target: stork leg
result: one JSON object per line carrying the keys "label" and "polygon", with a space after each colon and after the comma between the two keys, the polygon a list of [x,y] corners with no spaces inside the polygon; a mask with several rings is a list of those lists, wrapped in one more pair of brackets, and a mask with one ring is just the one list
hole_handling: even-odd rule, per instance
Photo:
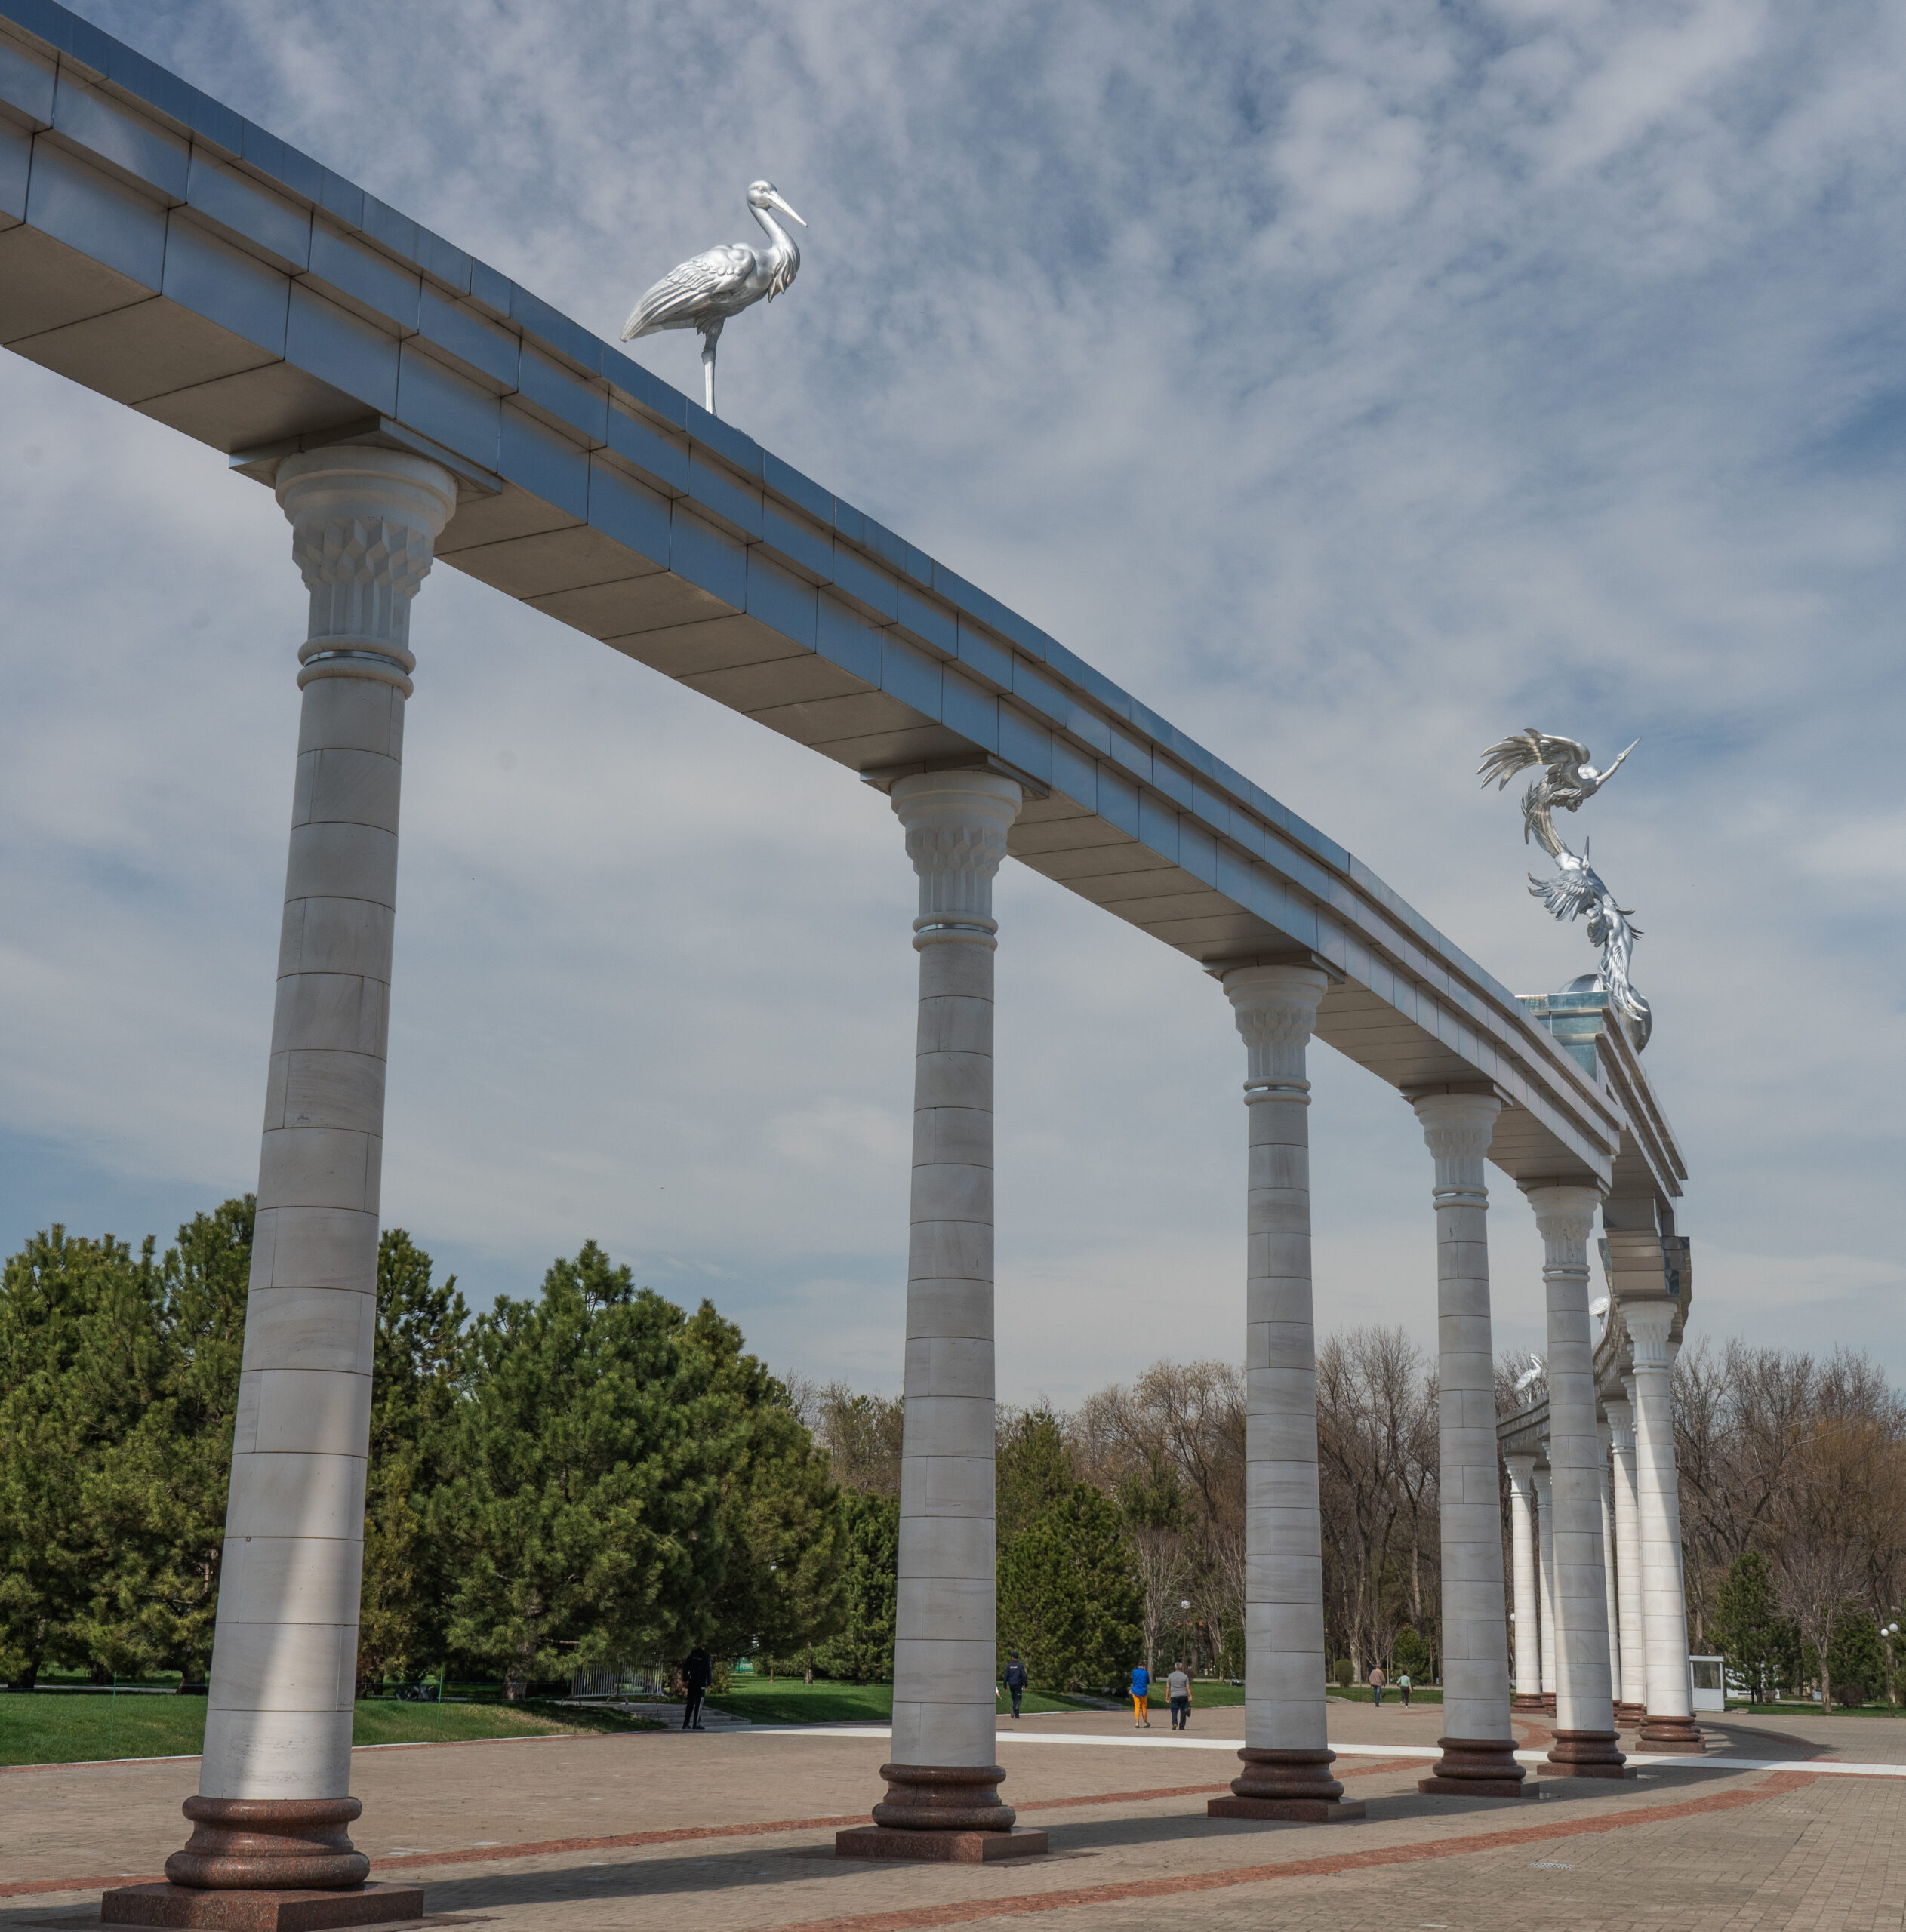
{"label": "stork leg", "polygon": [[716,347],[721,328],[721,321],[717,321],[713,328],[703,332],[701,358],[704,371],[705,408],[711,415],[716,414],[715,382]]}

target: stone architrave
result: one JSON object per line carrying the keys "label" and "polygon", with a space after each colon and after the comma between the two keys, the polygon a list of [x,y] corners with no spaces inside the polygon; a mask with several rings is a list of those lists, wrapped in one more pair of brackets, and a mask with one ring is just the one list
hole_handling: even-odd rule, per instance
{"label": "stone architrave", "polygon": [[1502,1102],[1496,1092],[1440,1090],[1409,1095],[1435,1164],[1434,1202],[1437,1223],[1439,1444],[1443,1562],[1445,1729],[1436,1769],[1418,1788],[1428,1795],[1535,1796],[1536,1787],[1516,1761],[1511,1727],[1489,1267],[1484,1161]]}
{"label": "stone architrave", "polygon": [[1538,1503],[1537,1577],[1541,1618],[1540,1669],[1543,1710],[1552,1715],[1556,1711],[1558,1687],[1557,1645],[1558,1625],[1555,1591],[1554,1514],[1552,1471],[1547,1463],[1538,1466],[1533,1475]]}
{"label": "stone architrave", "polygon": [[1618,1727],[1621,1721],[1622,1687],[1615,1543],[1610,1491],[1612,1426],[1605,1419],[1598,1424],[1600,1457],[1597,1475],[1601,1552],[1605,1586],[1605,1628],[1607,1633],[1612,1708]]}
{"label": "stone architrave", "polygon": [[108,1890],[101,1906],[104,1923],[290,1932],[419,1917],[420,1889],[365,1884],[369,1863],[347,1835],[362,1807],[349,1792],[380,1224],[379,1201],[403,722],[414,661],[408,640],[410,605],[433,561],[433,543],[457,504],[455,479],[439,464],[397,451],[339,444],[285,459],[276,483],[309,599],[309,638],[301,650],[300,734],[254,1236],[199,1794],[184,1804],[193,1835],[166,1863],[168,1883]]}
{"label": "stone architrave", "polygon": [[1637,1469],[1642,1570],[1647,1712],[1639,1730],[1640,1743],[1648,1752],[1700,1753],[1705,1746],[1692,1715],[1685,1597],[1681,1577],[1678,1494],[1671,1405],[1671,1354],[1669,1339],[1675,1310],[1667,1303],[1630,1302],[1622,1308],[1632,1345],[1637,1429]]}
{"label": "stone architrave", "polygon": [[1045,1833],[1013,1829],[1015,1814],[997,1795],[1004,1770],[996,1762],[994,1407],[993,1005],[996,934],[991,889],[1024,794],[1012,779],[984,771],[944,771],[901,777],[890,793],[920,885],[913,941],[919,962],[891,1761],[881,1767],[888,1795],[873,1808],[874,1824],[837,1834],[839,1856],[974,1862],[1044,1852]]}
{"label": "stone architrave", "polygon": [[1621,1660],[1622,1700],[1616,1712],[1623,1728],[1638,1727],[1646,1716],[1646,1644],[1644,1637],[1643,1570],[1636,1466],[1632,1378],[1622,1379],[1627,1398],[1606,1403],[1610,1421],[1613,1483],[1618,1640]]}
{"label": "stone architrave", "polygon": [[1553,1552],[1550,1595],[1556,1611],[1557,1727],[1544,1770],[1562,1775],[1620,1778],[1625,1761],[1618,1746],[1610,1678],[1606,1583],[1602,1557],[1600,1480],[1603,1460],[1597,1413],[1589,1306],[1587,1246],[1601,1196],[1598,1189],[1571,1184],[1524,1186],[1544,1243],[1550,1495],[1544,1496],[1554,1521],[1544,1549]]}
{"label": "stone architrave", "polygon": [[1245,1093],[1249,1125],[1246,1311],[1246,1528],[1245,1767],[1226,1796],[1209,1801],[1209,1815],[1322,1823],[1363,1817],[1363,1804],[1344,1801],[1328,1747],[1308,1161],[1307,1049],[1328,977],[1309,965],[1277,964],[1233,968],[1222,979],[1248,1053]]}
{"label": "stone architrave", "polygon": [[1541,1621],[1538,1608],[1534,1515],[1535,1460],[1532,1455],[1510,1455],[1504,1458],[1510,1484],[1512,1563],[1514,1593],[1513,1710],[1540,1712],[1544,1708],[1541,1690]]}

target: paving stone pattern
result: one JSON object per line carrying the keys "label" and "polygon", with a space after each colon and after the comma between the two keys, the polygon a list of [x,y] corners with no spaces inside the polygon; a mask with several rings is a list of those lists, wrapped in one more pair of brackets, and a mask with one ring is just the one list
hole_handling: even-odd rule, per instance
{"label": "paving stone pattern", "polygon": [[[1119,1716],[1065,1716],[1021,1727],[1099,1741],[1047,1746],[1002,1740],[1006,1795],[1052,1835],[1052,1856],[1024,1865],[958,1867],[863,1865],[832,1857],[831,1834],[877,1796],[885,1737],[744,1731],[409,1747],[356,1753],[353,1784],[367,1808],[358,1841],[385,1875],[423,1883],[433,1924],[481,1923],[506,1932],[906,1931],[947,1924],[1062,1932],[1170,1926],[1192,1932],[1273,1924],[1282,1932],[1906,1932],[1906,1779],[1664,1768],[1629,1786],[1547,1780],[1540,1801],[1431,1800],[1416,1794],[1420,1758],[1346,1757],[1338,1765],[1370,1811],[1363,1823],[1308,1827],[1209,1820],[1203,1805],[1232,1774],[1228,1752],[1150,1749]],[[0,1932],[96,1924],[100,1884],[154,1874],[183,1834],[178,1807],[196,1783],[196,1762],[174,1760],[83,1770],[33,1767],[0,1775]],[[1743,1758],[1906,1762],[1906,1724],[1855,1718],[1757,1720],[1710,1733],[1716,1748]],[[1332,1706],[1336,1743],[1432,1744],[1440,1713]],[[1196,1735],[1235,1737],[1239,1713],[1211,1712]],[[1523,1723],[1525,1749],[1546,1743],[1541,1724]]]}

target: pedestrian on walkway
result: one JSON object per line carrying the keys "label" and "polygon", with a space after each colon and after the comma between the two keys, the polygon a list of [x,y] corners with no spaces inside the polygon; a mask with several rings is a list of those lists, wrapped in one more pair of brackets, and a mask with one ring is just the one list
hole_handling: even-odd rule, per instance
{"label": "pedestrian on walkway", "polygon": [[1150,1728],[1148,1703],[1150,1675],[1146,1666],[1141,1663],[1134,1666],[1131,1674],[1130,1690],[1135,1714],[1135,1728]]}
{"label": "pedestrian on walkway", "polygon": [[1399,1674],[1396,1681],[1402,1708],[1410,1708],[1410,1697],[1413,1683],[1409,1675],[1406,1672]]}
{"label": "pedestrian on walkway", "polygon": [[1011,1715],[1015,1721],[1021,1716],[1021,1700],[1028,1681],[1026,1668],[1016,1651],[1012,1653],[1003,1675],[1003,1684],[1011,1699]]}
{"label": "pedestrian on walkway", "polygon": [[1182,1661],[1176,1662],[1167,1680],[1172,1727],[1175,1730],[1187,1729],[1192,1681]]}
{"label": "pedestrian on walkway", "polygon": [[1379,1664],[1372,1667],[1369,1676],[1368,1681],[1372,1693],[1373,1706],[1380,1708],[1387,1681],[1385,1674]]}
{"label": "pedestrian on walkway", "polygon": [[702,1729],[701,1712],[705,1691],[712,1679],[712,1660],[707,1649],[699,1644],[693,1648],[681,1666],[681,1674],[686,1694],[682,1729]]}

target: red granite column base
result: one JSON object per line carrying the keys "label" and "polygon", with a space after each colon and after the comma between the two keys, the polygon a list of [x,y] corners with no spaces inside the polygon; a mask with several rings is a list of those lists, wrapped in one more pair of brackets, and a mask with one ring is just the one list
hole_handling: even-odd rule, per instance
{"label": "red granite column base", "polygon": [[1557,1715],[1558,1709],[1558,1693],[1553,1691],[1546,1691],[1542,1694],[1541,1709],[1545,1714],[1550,1715]]}
{"label": "red granite column base", "polygon": [[1513,1740],[1470,1740],[1443,1737],[1437,1740],[1443,1755],[1431,1776],[1418,1781],[1419,1793],[1432,1795],[1532,1798],[1537,1795],[1537,1786],[1526,1780],[1525,1767],[1515,1761]]}
{"label": "red granite column base", "polygon": [[1618,1701],[1614,1706],[1615,1720],[1621,1730],[1632,1730],[1638,1727],[1646,1719],[1646,1712],[1645,1703]]}
{"label": "red granite column base", "polygon": [[1698,1755],[1704,1752],[1704,1741],[1698,1723],[1689,1715],[1657,1715],[1651,1713],[1644,1718],[1639,1730],[1638,1743],[1646,1752]]}
{"label": "red granite column base", "polygon": [[1335,1754],[1326,1749],[1282,1749],[1246,1746],[1238,1752],[1246,1768],[1232,1783],[1230,1796],[1209,1800],[1206,1810],[1210,1817],[1307,1823],[1326,1823],[1356,1820],[1366,1815],[1363,1802],[1343,1801],[1341,1785],[1329,1774]]}
{"label": "red granite column base", "polygon": [[873,1825],[845,1829],[836,1835],[836,1856],[980,1863],[1043,1854],[1048,1850],[1047,1835],[1042,1831],[1014,1829],[1015,1812],[999,1799],[996,1787],[1005,1774],[1002,1767],[921,1767],[887,1764],[880,1770],[889,1789],[886,1799],[873,1807]]}
{"label": "red granite column base", "polygon": [[337,1890],[362,1887],[370,1862],[353,1847],[346,1827],[362,1814],[362,1804],[353,1797],[328,1799],[223,1799],[196,1796],[186,1799],[182,1810],[195,1827],[186,1847],[167,1859],[165,1873],[175,1886],[191,1889],[242,1891]]}
{"label": "red granite column base", "polygon": [[1540,1775],[1621,1779],[1627,1775],[1624,1757],[1618,1747],[1618,1733],[1557,1729],[1548,1758],[1537,1767]]}
{"label": "red granite column base", "polygon": [[113,1888],[102,1894],[101,1924],[161,1929],[160,1932],[331,1932],[331,1928],[370,1927],[422,1919],[424,1895],[421,1887],[372,1883],[348,1889],[207,1890],[161,1882]]}
{"label": "red granite column base", "polygon": [[1538,1693],[1516,1693],[1511,1699],[1511,1711],[1525,1712],[1541,1712],[1545,1708],[1541,1694]]}

